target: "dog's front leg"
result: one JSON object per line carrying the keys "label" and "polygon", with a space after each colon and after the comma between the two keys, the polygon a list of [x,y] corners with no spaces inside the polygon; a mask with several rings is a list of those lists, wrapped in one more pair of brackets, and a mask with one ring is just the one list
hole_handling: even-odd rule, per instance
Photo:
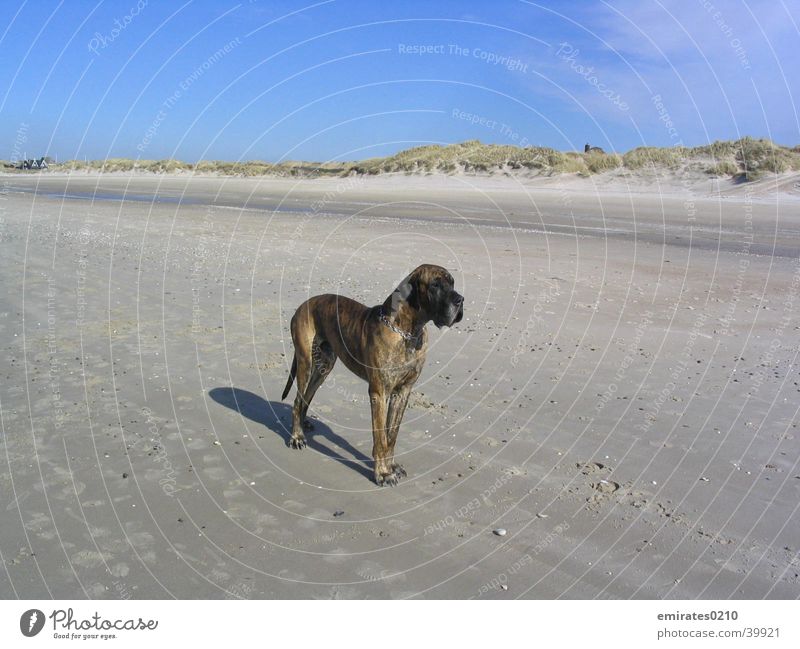
{"label": "dog's front leg", "polygon": [[388,406],[385,389],[381,386],[371,386],[369,391],[372,414],[373,442],[374,475],[376,484],[380,486],[388,485],[395,486],[397,480],[387,460],[388,449],[387,430],[387,414]]}
{"label": "dog's front leg", "polygon": [[406,472],[401,465],[394,462],[395,445],[400,427],[411,391],[411,384],[407,384],[396,389],[392,395],[387,424],[387,439],[388,445],[387,462],[397,479],[407,476]]}

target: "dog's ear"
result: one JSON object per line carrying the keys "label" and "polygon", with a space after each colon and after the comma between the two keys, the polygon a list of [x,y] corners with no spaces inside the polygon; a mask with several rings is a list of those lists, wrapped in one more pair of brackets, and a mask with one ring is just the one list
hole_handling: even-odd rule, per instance
{"label": "dog's ear", "polygon": [[397,287],[391,296],[391,309],[394,313],[399,307],[401,302],[406,302],[413,308],[419,310],[419,287],[417,278],[413,273],[404,279]]}
{"label": "dog's ear", "polygon": [[417,275],[410,275],[407,279],[406,284],[411,288],[405,298],[406,301],[413,309],[418,310],[421,308],[420,299],[419,280]]}

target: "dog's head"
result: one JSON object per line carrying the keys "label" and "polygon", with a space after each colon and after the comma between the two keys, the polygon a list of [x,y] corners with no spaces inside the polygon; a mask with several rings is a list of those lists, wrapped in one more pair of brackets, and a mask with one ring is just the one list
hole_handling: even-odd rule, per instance
{"label": "dog's head", "polygon": [[450,326],[462,320],[464,298],[454,288],[454,280],[451,274],[443,267],[429,264],[425,264],[418,267],[403,280],[396,290],[394,295],[405,301],[413,308],[426,315],[437,327]]}

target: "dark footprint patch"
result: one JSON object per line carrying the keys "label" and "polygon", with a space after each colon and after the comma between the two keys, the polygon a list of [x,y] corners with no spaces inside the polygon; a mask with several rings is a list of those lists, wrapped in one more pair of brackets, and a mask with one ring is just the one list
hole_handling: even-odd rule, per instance
{"label": "dark footprint patch", "polygon": [[638,509],[645,509],[648,505],[649,500],[649,495],[640,491],[629,491],[625,496],[624,504],[625,504]]}

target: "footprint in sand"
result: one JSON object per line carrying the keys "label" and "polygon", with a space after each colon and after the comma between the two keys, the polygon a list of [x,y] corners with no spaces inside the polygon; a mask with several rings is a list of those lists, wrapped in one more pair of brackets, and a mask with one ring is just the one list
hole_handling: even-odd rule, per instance
{"label": "footprint in sand", "polygon": [[610,494],[616,492],[621,486],[617,483],[612,481],[604,480],[600,480],[600,481],[591,485],[595,490],[602,494]]}
{"label": "footprint in sand", "polygon": [[606,466],[601,463],[597,462],[586,462],[584,463],[577,463],[576,467],[580,470],[583,475],[589,475],[597,473],[606,470]]}
{"label": "footprint in sand", "polygon": [[612,494],[616,493],[620,488],[620,484],[600,477],[600,474],[608,474],[611,470],[602,463],[593,461],[577,463],[576,466],[584,476],[595,476],[597,480],[589,483],[589,487],[595,492],[586,499],[590,506],[597,506],[601,504]]}

